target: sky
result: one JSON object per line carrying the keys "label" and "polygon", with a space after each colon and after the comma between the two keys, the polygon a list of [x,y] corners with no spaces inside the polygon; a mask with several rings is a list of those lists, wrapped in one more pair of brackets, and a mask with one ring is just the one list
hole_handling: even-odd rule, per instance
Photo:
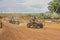
{"label": "sky", "polygon": [[13,13],[35,13],[44,12],[48,11],[48,7],[47,9],[48,6],[48,3],[53,0],[0,0],[0,12],[4,12]]}

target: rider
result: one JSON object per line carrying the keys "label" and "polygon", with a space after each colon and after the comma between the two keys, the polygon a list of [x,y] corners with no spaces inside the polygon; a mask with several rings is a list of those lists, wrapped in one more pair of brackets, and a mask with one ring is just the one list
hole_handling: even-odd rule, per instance
{"label": "rider", "polygon": [[37,17],[33,16],[30,18],[30,22],[35,23],[36,23],[36,18]]}

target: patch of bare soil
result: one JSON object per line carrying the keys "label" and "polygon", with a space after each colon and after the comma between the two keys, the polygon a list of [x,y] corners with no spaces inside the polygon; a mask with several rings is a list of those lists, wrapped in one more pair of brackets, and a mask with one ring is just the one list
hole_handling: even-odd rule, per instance
{"label": "patch of bare soil", "polygon": [[[45,27],[42,29],[27,28],[26,23],[23,24],[23,23],[19,25],[12,24],[5,22],[3,23],[3,28],[2,28],[3,30],[1,31],[0,33],[2,34],[0,34],[0,40],[60,40],[60,29],[57,29],[55,28],[54,27],[52,28],[52,27],[50,27],[50,26],[53,26],[53,24],[49,24],[49,25],[48,24],[45,24],[47,27]],[[4,31],[3,33],[2,31]],[[55,25],[54,25],[55,26]],[[56,25],[57,26],[57,25]],[[59,26],[60,26],[60,25]],[[48,26],[49,26],[49,27]],[[1,33],[2,32],[2,33]]]}

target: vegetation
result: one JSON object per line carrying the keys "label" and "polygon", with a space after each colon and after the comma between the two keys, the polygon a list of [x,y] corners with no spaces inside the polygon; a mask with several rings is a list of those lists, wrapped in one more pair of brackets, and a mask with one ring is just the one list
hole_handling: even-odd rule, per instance
{"label": "vegetation", "polygon": [[48,8],[51,12],[60,13],[60,0],[54,0],[50,2]]}
{"label": "vegetation", "polygon": [[16,16],[21,17],[25,19],[28,19],[32,16],[36,16],[39,20],[40,18],[45,19],[43,18],[47,19],[56,18],[60,18],[60,14],[54,13],[55,14],[51,13],[42,13],[30,14],[19,14],[21,13],[17,14],[19,13],[15,14],[13,14],[9,13],[11,14],[7,14],[3,13],[5,14],[0,14],[0,16],[4,16],[2,17],[7,16]]}

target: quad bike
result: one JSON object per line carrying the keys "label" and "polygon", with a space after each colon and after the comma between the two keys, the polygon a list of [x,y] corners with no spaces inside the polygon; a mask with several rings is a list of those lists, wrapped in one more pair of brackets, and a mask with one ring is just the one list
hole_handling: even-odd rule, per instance
{"label": "quad bike", "polygon": [[32,27],[35,28],[43,28],[43,24],[42,23],[37,21],[38,22],[28,22],[27,25],[28,28]]}
{"label": "quad bike", "polygon": [[13,19],[13,18],[9,20],[10,23],[15,24],[20,24],[20,21],[16,19]]}
{"label": "quad bike", "polygon": [[13,24],[20,24],[20,21],[16,20],[10,20],[9,22]]}

